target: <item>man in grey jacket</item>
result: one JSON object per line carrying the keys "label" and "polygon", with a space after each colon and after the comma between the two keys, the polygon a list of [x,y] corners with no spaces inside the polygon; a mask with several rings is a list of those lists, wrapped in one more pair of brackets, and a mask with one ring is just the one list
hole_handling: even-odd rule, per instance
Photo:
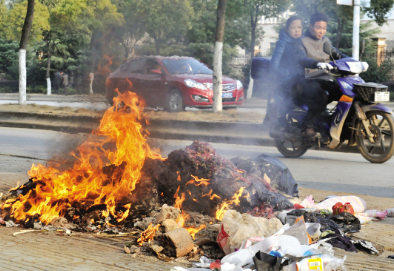
{"label": "man in grey jacket", "polygon": [[[330,40],[325,36],[329,19],[324,13],[316,13],[311,16],[309,29],[308,29],[303,37],[301,37],[303,48],[306,57],[313,59],[317,61],[327,63],[324,68],[329,69],[333,68],[329,63],[332,59],[339,59],[347,57],[332,46]],[[315,132],[313,127],[318,115],[325,110],[327,104],[335,100],[339,100],[341,94],[340,90],[336,85],[316,80],[307,80],[304,85],[302,98],[304,103],[308,106],[309,110],[304,121],[305,135],[312,138],[315,134]],[[307,77],[318,70],[306,69]],[[328,53],[324,48],[331,48]]]}

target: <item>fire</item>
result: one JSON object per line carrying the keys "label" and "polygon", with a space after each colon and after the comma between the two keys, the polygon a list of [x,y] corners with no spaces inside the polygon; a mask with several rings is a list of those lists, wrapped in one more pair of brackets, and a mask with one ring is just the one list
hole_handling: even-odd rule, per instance
{"label": "fire", "polygon": [[239,200],[243,193],[244,188],[242,186],[234,195],[231,199],[223,202],[216,212],[216,219],[220,220],[220,221],[222,220],[224,215],[227,211],[229,205],[234,205],[232,204],[239,205],[240,201],[241,200]]}
{"label": "fire", "polygon": [[206,196],[210,197],[210,200],[214,200],[216,198],[220,200],[221,199],[218,195],[214,194],[212,195],[213,190],[211,188],[210,190],[207,194],[203,194],[202,197],[208,197]]}
{"label": "fire", "polygon": [[181,197],[179,197],[178,193],[180,189],[180,186],[178,186],[177,190],[174,196],[175,200],[175,204],[174,207],[179,209],[183,211],[182,212],[179,216],[176,221],[178,223],[183,227],[185,222],[185,220],[189,218],[189,215],[185,213],[182,209],[182,205],[185,200],[185,193],[181,193]]}
{"label": "fire", "polygon": [[[37,215],[42,222],[46,224],[52,221],[55,217],[64,216],[69,207],[76,206],[81,210],[86,210],[94,206],[105,205],[107,212],[120,222],[124,220],[129,213],[130,205],[123,206],[126,210],[121,217],[117,216],[116,208],[120,208],[119,203],[122,199],[131,194],[135,188],[141,176],[141,170],[146,158],[165,160],[160,155],[152,151],[146,142],[146,133],[141,124],[144,120],[140,107],[144,106],[144,102],[134,93],[126,92],[114,98],[114,106],[106,111],[97,130],[92,132],[88,139],[78,147],[76,151],[71,153],[77,160],[71,168],[62,172],[54,167],[46,167],[40,164],[32,166],[28,173],[36,187],[24,195],[20,195],[15,199],[10,199],[0,206],[0,209],[8,209],[11,216],[17,221],[22,221]],[[115,172],[108,177],[104,170],[105,166],[113,166]],[[115,143],[116,148],[110,150],[104,146],[108,143]]]}
{"label": "fire", "polygon": [[181,176],[179,175],[179,171],[177,171],[177,176],[178,174],[177,181],[181,181]]}
{"label": "fire", "polygon": [[137,242],[141,247],[145,241],[150,243],[154,238],[156,232],[159,228],[161,225],[159,224],[155,226],[153,226],[153,222],[152,224],[151,222],[147,229],[143,232],[142,232],[140,237],[137,241]]}
{"label": "fire", "polygon": [[187,186],[189,184],[193,184],[197,186],[203,185],[208,186],[209,184],[210,179],[202,179],[204,178],[199,179],[198,177],[191,175],[192,176],[194,180],[191,180],[184,185]]}
{"label": "fire", "polygon": [[111,70],[109,68],[113,63],[112,59],[108,56],[106,55],[102,56],[105,58],[106,62],[104,66],[101,65],[101,63],[99,63],[97,72],[98,74],[107,75],[111,73]]}
{"label": "fire", "polygon": [[[174,196],[175,200],[175,204],[174,206],[175,208],[179,208],[182,212],[177,219],[176,222],[186,229],[191,235],[194,240],[195,238],[195,234],[202,230],[202,229],[206,228],[206,225],[200,225],[200,227],[198,228],[188,227],[184,227],[185,221],[191,217],[182,210],[182,205],[185,200],[185,193],[181,193],[181,197],[180,198],[178,194],[180,189],[180,186],[178,186],[177,190]],[[195,199],[192,200],[196,201]]]}
{"label": "fire", "polygon": [[127,218],[129,214],[129,209],[130,211],[131,204],[128,204],[124,206],[126,209],[126,210],[117,220],[118,223],[121,222]]}
{"label": "fire", "polygon": [[206,225],[205,224],[201,224],[203,225],[199,225],[201,226],[197,228],[185,228],[190,234],[192,237],[194,241],[195,239],[195,234],[202,230],[206,228]]}

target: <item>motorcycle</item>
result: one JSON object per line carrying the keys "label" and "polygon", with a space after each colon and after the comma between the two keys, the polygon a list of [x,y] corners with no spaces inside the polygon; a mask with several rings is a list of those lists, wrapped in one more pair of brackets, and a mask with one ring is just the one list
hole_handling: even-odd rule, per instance
{"label": "motorcycle", "polygon": [[[317,80],[321,82],[327,82],[333,86],[341,89],[342,95],[334,108],[321,114],[315,126],[316,136],[312,138],[307,138],[301,134],[301,125],[308,109],[305,105],[301,104],[296,105],[286,114],[283,129],[279,131],[271,129],[270,136],[275,140],[275,144],[280,153],[286,157],[301,157],[311,148],[323,148],[338,149],[347,142],[348,146],[356,146],[364,158],[373,163],[383,163],[389,160],[394,154],[394,143],[393,136],[394,126],[393,111],[378,102],[389,101],[389,94],[387,86],[375,83],[366,83],[358,75],[368,69],[368,64],[349,58],[343,58],[329,63],[335,68],[330,71],[320,70],[307,76],[305,80]],[[270,101],[268,106],[272,108],[278,105]]]}

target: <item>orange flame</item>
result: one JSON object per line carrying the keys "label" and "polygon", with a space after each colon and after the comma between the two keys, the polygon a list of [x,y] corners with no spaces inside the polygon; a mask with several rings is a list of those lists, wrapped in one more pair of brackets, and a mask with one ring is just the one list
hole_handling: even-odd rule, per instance
{"label": "orange flame", "polygon": [[216,198],[220,199],[219,200],[221,199],[218,195],[214,194],[212,195],[213,190],[211,188],[210,190],[207,194],[203,194],[202,197],[208,197],[206,196],[210,197],[210,200],[214,200]]}
{"label": "orange flame", "polygon": [[109,56],[105,55],[103,56],[107,61],[107,62],[103,67],[99,62],[97,73],[100,74],[107,75],[111,73],[111,70],[109,68],[112,64],[113,62],[111,58]]}
{"label": "orange flame", "polygon": [[232,204],[239,205],[240,201],[239,199],[242,195],[243,193],[244,187],[241,187],[234,195],[231,199],[223,202],[216,212],[216,219],[220,220],[220,221],[222,220],[224,215],[227,211],[229,205],[234,205]]}
{"label": "orange flame", "polygon": [[[200,225],[200,228],[184,227],[185,223],[186,220],[190,218],[190,215],[186,214],[182,209],[182,205],[185,200],[185,193],[181,193],[181,197],[180,198],[178,194],[180,189],[180,186],[178,186],[177,190],[174,196],[175,200],[176,198],[174,207],[179,209],[183,211],[182,212],[178,217],[176,221],[179,224],[187,230],[191,235],[194,240],[195,238],[195,234],[197,233],[206,227],[206,225]],[[196,202],[198,200],[194,199],[192,199]],[[192,194],[190,193],[192,192],[188,191],[190,195]]]}
{"label": "orange flame", "polygon": [[182,212],[178,217],[176,221],[178,223],[183,227],[185,222],[190,216],[184,212],[182,209],[182,205],[185,200],[185,193],[181,193],[181,197],[179,197],[178,193],[180,189],[180,186],[178,186],[177,190],[174,196],[175,200],[175,204],[174,207],[179,209],[182,210]]}
{"label": "orange flame", "polygon": [[117,220],[118,223],[123,221],[124,220],[128,217],[131,205],[132,204],[128,204],[124,206],[127,209]]}
{"label": "orange flame", "polygon": [[191,180],[184,185],[187,186],[189,184],[193,184],[197,186],[203,185],[208,186],[209,184],[210,179],[202,179],[204,178],[199,179],[198,177],[191,175],[192,176],[194,180]]}
{"label": "orange flame", "polygon": [[206,228],[206,226],[207,225],[203,224],[198,228],[185,228],[190,234],[192,237],[194,241],[195,239],[195,237],[196,233],[197,233],[202,230]]}
{"label": "orange flame", "polygon": [[143,232],[142,232],[140,237],[137,241],[137,242],[141,247],[145,241],[149,243],[153,240],[157,230],[159,229],[160,225],[160,224],[153,226],[153,222],[152,224],[151,222],[147,229]]}
{"label": "orange flame", "polygon": [[[97,130],[92,133],[86,141],[77,148],[76,152],[70,153],[77,159],[72,168],[61,172],[56,168],[33,164],[31,169],[28,173],[36,185],[35,189],[30,190],[26,195],[21,195],[15,199],[10,199],[0,206],[0,209],[10,209],[11,216],[20,221],[38,214],[41,221],[47,225],[55,217],[64,216],[68,208],[74,205],[90,207],[100,205],[106,205],[108,213],[117,218],[115,208],[117,208],[120,201],[134,191],[141,175],[141,170],[147,157],[154,159],[164,159],[159,155],[153,152],[146,142],[145,131],[142,127],[143,116],[140,108],[145,103],[134,93],[126,92],[114,98],[114,104],[123,106],[113,106],[106,111]],[[114,166],[116,172],[107,177],[104,167],[109,165]],[[113,142],[117,145],[115,150],[105,149],[104,144]],[[125,219],[126,211],[120,220]]]}

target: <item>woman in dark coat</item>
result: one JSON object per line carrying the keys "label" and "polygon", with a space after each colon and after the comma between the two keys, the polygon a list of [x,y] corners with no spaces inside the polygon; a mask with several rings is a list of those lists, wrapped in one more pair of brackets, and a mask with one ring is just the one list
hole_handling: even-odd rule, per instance
{"label": "woman in dark coat", "polygon": [[281,105],[280,108],[273,109],[271,103],[268,105],[272,108],[268,108],[270,119],[277,114],[279,115],[279,122],[275,122],[275,129],[281,129],[287,111],[293,108],[294,100],[300,93],[300,85],[305,77],[305,68],[317,68],[319,63],[318,61],[306,57],[305,51],[302,50],[303,46],[300,38],[302,34],[302,22],[300,17],[296,16],[291,16],[287,21],[285,27],[280,32],[276,46],[270,65],[270,70],[272,77],[275,81],[275,87],[273,91],[273,98],[276,100],[275,105]]}

